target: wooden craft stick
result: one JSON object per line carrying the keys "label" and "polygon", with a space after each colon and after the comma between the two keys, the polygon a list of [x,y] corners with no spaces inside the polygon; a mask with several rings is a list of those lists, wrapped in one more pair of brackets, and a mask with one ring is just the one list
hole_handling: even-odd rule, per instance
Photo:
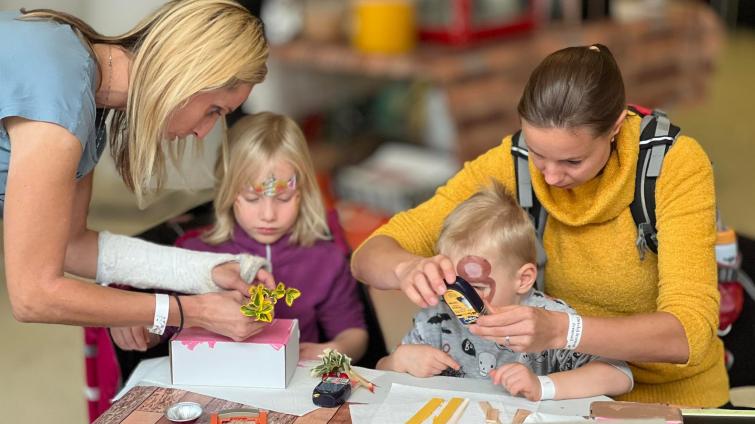
{"label": "wooden craft stick", "polygon": [[497,408],[492,408],[488,410],[488,411],[485,415],[485,423],[488,424],[501,424],[499,417],[500,412]]}
{"label": "wooden craft stick", "polygon": [[485,416],[485,424],[501,424],[499,417],[500,411],[497,409],[492,407],[489,402],[485,401],[480,401],[479,404],[481,410]]}
{"label": "wooden craft stick", "polygon": [[[460,410],[462,414],[469,400],[456,397],[449,399],[442,411],[432,420],[433,424],[450,424],[456,421],[461,416],[460,412],[457,416],[457,410]],[[455,418],[452,422],[451,420]]]}
{"label": "wooden craft stick", "polygon": [[443,399],[437,398],[433,398],[426,402],[423,406],[419,411],[406,422],[406,424],[421,424],[425,420],[430,417],[435,410],[443,403]]}
{"label": "wooden craft stick", "polygon": [[479,401],[478,404],[480,408],[484,415],[487,415],[488,412],[492,407],[488,401]]}
{"label": "wooden craft stick", "polygon": [[527,417],[528,416],[532,413],[531,411],[524,409],[517,409],[513,419],[512,424],[522,424]]}

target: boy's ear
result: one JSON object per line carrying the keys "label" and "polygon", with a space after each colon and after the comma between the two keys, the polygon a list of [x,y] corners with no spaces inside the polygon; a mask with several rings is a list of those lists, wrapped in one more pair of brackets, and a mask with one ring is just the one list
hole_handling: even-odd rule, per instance
{"label": "boy's ear", "polygon": [[526,294],[532,287],[536,280],[537,276],[537,268],[535,264],[531,263],[527,263],[521,266],[517,272],[517,288],[516,292],[521,295]]}

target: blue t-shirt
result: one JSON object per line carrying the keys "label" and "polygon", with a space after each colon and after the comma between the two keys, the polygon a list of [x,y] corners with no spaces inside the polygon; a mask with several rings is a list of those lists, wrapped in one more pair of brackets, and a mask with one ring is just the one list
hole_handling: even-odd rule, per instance
{"label": "blue t-shirt", "polygon": [[[77,169],[76,178],[80,178],[91,172],[102,153],[105,143],[104,130],[100,131],[95,127],[96,109],[94,97],[97,81],[97,67],[89,50],[69,26],[49,21],[23,21],[14,19],[21,15],[14,11],[2,11],[0,15],[0,120],[6,117],[17,116],[31,120],[49,122],[63,127],[76,136],[82,145],[82,155]],[[0,122],[0,214],[4,205],[11,148],[9,137],[4,125]]]}

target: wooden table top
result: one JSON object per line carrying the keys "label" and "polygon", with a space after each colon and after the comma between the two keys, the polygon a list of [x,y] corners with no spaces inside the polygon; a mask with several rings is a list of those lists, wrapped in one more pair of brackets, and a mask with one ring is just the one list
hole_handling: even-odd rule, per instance
{"label": "wooden table top", "polygon": [[[181,401],[192,401],[201,404],[204,410],[203,414],[193,423],[202,424],[210,424],[210,413],[225,409],[247,407],[245,405],[182,390],[149,386],[137,386],[130,390],[127,394],[117,401],[101,416],[96,420],[94,424],[168,424],[172,423],[164,414],[165,410],[173,403]],[[301,417],[271,411],[268,416],[268,424],[351,424],[351,418],[348,405],[343,405],[338,408],[321,408]]]}

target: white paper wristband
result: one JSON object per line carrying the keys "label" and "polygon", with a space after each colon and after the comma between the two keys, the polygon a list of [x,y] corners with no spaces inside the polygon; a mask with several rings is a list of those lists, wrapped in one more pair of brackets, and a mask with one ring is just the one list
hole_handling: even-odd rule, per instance
{"label": "white paper wristband", "polygon": [[166,294],[155,294],[155,313],[152,327],[147,330],[151,333],[161,335],[164,333],[168,319],[170,303],[170,297]]}
{"label": "white paper wristband", "polygon": [[547,376],[538,376],[540,384],[541,392],[541,400],[550,400],[555,398],[556,394],[556,389],[555,384],[551,378]]}
{"label": "white paper wristband", "polygon": [[582,317],[576,314],[571,313],[567,315],[569,319],[568,328],[566,343],[564,349],[571,350],[575,350],[578,346],[582,336],[583,328]]}

